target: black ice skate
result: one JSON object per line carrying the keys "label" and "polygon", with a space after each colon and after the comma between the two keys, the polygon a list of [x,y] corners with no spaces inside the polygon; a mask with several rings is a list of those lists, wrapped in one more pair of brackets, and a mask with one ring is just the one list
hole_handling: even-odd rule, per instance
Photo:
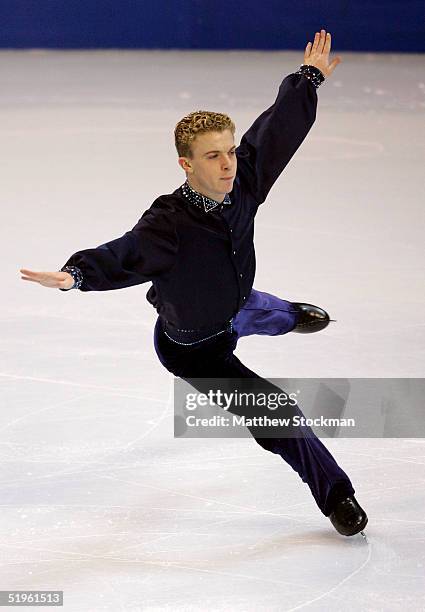
{"label": "black ice skate", "polygon": [[329,517],[336,530],[341,534],[347,536],[352,536],[362,531],[366,527],[368,520],[367,515],[357,502],[354,496],[350,496],[338,502]]}
{"label": "black ice skate", "polygon": [[306,303],[292,303],[293,306],[299,311],[297,324],[292,331],[299,333],[310,333],[317,332],[327,327],[330,321],[335,321],[330,319],[328,313],[320,307]]}

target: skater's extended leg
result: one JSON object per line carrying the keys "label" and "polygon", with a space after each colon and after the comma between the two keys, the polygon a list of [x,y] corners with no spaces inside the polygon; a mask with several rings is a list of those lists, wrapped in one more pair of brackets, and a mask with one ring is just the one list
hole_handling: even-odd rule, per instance
{"label": "skater's extended leg", "polygon": [[[255,388],[275,393],[283,391],[247,368],[233,353],[237,340],[236,332],[227,332],[211,339],[191,346],[182,346],[171,341],[163,332],[160,319],[158,319],[155,331],[155,346],[158,356],[165,367],[177,376],[186,380],[201,392],[205,392],[209,389],[202,387],[202,379],[247,379],[248,384],[255,384]],[[355,493],[348,476],[337,464],[333,457],[309,427],[304,427],[302,432],[298,431],[297,435],[303,437],[267,438],[258,436],[258,430],[249,428],[258,443],[267,450],[280,455],[300,476],[309,487],[320,510],[328,517],[337,502]],[[293,409],[300,414],[298,406]],[[239,413],[236,409],[229,412]]]}
{"label": "skater's extended leg", "polygon": [[233,327],[239,338],[251,335],[267,335],[272,336],[285,334],[292,331],[299,333],[312,333],[324,329],[329,323],[330,319],[328,313],[320,307],[305,303],[291,302],[282,299],[269,293],[259,291],[252,289],[247,301],[233,319]]}

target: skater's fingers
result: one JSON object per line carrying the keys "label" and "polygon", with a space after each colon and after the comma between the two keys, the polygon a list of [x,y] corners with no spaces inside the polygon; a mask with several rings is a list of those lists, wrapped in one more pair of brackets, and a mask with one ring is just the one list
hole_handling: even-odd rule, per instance
{"label": "skater's fingers", "polygon": [[32,281],[30,282],[35,282],[39,283],[39,280],[32,278],[25,277],[21,276],[22,281],[23,280]]}
{"label": "skater's fingers", "polygon": [[328,73],[329,75],[332,74],[332,73],[338,64],[342,61],[340,57],[338,57],[340,56],[336,57],[330,65],[329,64]]}
{"label": "skater's fingers", "polygon": [[41,279],[42,273],[23,269],[19,270],[23,276],[20,278],[24,278],[24,280],[36,280],[37,282]]}
{"label": "skater's fingers", "polygon": [[20,272],[27,275],[27,276],[36,275],[40,273],[26,269],[20,269]]}
{"label": "skater's fingers", "polygon": [[51,288],[64,288],[69,289],[74,283],[74,279],[69,273],[60,271],[61,272],[35,272],[23,269],[22,270],[23,273],[22,280],[29,280],[35,282],[37,282],[43,286]]}
{"label": "skater's fingers", "polygon": [[320,33],[320,36],[317,51],[322,54],[324,49],[326,38],[326,31],[322,29]]}
{"label": "skater's fingers", "polygon": [[305,50],[305,59],[309,59],[308,58],[310,55],[311,50],[312,46],[312,43],[310,42],[307,43]]}
{"label": "skater's fingers", "polygon": [[41,282],[43,280],[47,278],[54,278],[56,275],[56,273],[48,272],[44,272],[40,271],[40,272],[23,269],[19,270],[23,275],[29,279],[36,280],[37,282]]}
{"label": "skater's fingers", "polygon": [[329,33],[327,33],[324,48],[324,52],[328,54],[330,53],[331,47],[331,34]]}
{"label": "skater's fingers", "polygon": [[320,38],[320,36],[318,32],[316,32],[315,35],[312,47],[312,51],[314,54],[317,50]]}

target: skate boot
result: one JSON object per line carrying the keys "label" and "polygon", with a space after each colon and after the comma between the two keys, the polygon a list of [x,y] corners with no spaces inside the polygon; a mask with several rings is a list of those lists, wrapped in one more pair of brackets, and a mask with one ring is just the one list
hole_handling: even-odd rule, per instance
{"label": "skate boot", "polygon": [[329,518],[335,528],[341,535],[350,536],[354,535],[362,531],[365,527],[368,521],[367,515],[357,502],[354,496],[350,496],[343,499],[337,503]]}
{"label": "skate boot", "polygon": [[319,307],[311,304],[303,303],[291,303],[299,313],[296,327],[291,331],[299,333],[312,333],[320,331],[328,326],[329,322],[332,321],[326,311]]}

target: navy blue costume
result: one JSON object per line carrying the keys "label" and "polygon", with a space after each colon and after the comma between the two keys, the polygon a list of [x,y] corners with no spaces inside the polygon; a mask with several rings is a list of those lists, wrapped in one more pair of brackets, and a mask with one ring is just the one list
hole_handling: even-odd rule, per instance
{"label": "navy blue costume", "polygon": [[[158,312],[154,335],[155,349],[162,364],[175,375],[190,381],[200,378],[227,378],[254,379],[266,389],[278,389],[250,370],[233,354],[239,337],[255,334],[280,335],[291,331],[297,323],[297,312],[291,303],[253,288],[255,272],[254,219],[271,188],[308,133],[316,118],[317,99],[316,86],[306,74],[299,71],[288,76],[282,81],[275,103],[262,113],[243,136],[236,150],[238,166],[233,188],[223,202],[215,202],[191,190],[188,181],[172,193],[158,197],[133,228],[120,237],[97,247],[80,251],[71,256],[61,269],[77,272],[75,288],[85,291],[100,291],[120,289],[151,281],[152,285],[145,296]],[[308,485],[321,511],[328,517],[337,501],[355,493],[350,480],[321,442],[308,428],[305,436],[290,438],[263,438],[250,430],[257,442],[264,448],[283,457]]]}

